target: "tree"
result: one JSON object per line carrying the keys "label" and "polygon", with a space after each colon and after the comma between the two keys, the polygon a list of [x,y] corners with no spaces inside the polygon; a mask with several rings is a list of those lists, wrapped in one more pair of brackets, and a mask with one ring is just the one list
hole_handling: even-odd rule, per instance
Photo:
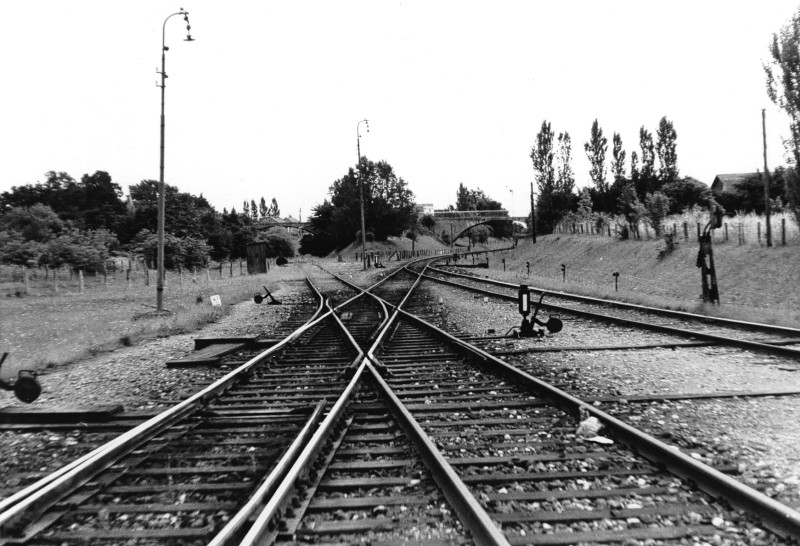
{"label": "tree", "polygon": [[20,232],[11,230],[0,230],[0,263],[20,265],[27,265],[33,262],[38,262],[40,257],[44,252],[47,244],[33,240],[26,240]]}
{"label": "tree", "polygon": [[539,198],[537,204],[536,230],[540,233],[551,233],[559,218],[556,213],[554,201],[556,187],[554,162],[555,156],[553,149],[554,134],[549,123],[545,120],[542,125],[529,155],[532,161],[536,181],[539,192]]}
{"label": "tree", "polygon": [[259,209],[260,216],[262,219],[268,216],[269,216],[269,210],[266,204],[265,198],[262,196],[260,200]]}
{"label": "tree", "polygon": [[769,50],[770,62],[763,64],[766,75],[767,93],[771,101],[784,111],[789,118],[790,137],[786,143],[792,157],[795,167],[790,176],[785,177],[785,188],[789,206],[795,217],[796,222],[800,225],[800,186],[798,186],[797,169],[800,165],[800,84],[800,15],[800,7],[789,21],[773,37]]}
{"label": "tree", "polygon": [[[178,237],[198,237],[206,240],[212,236],[216,229],[216,212],[202,195],[198,196],[179,191],[177,187],[165,184],[165,232],[169,232]],[[158,182],[151,180],[144,180],[130,188],[130,196],[135,205],[135,211],[133,220],[128,222],[126,237],[121,237],[125,242],[130,241],[134,235],[144,229],[152,231],[157,230]]]}
{"label": "tree", "polygon": [[623,149],[621,136],[616,131],[613,135],[611,171],[615,182],[619,182],[625,178],[625,165],[626,153]]}
{"label": "tree", "polygon": [[[671,214],[678,213],[688,208],[698,206],[709,209],[713,206],[714,200],[711,190],[707,185],[691,177],[678,178],[672,182],[664,184],[660,191],[669,198],[671,203],[670,210]],[[763,203],[763,185],[761,188],[761,200]]]}
{"label": "tree", "polygon": [[[208,264],[210,247],[204,240],[194,237],[177,237],[169,233],[165,233],[164,242],[164,259],[166,267],[172,269],[180,266],[187,267],[204,267]],[[144,255],[146,260],[150,263],[155,263],[157,255],[157,235],[147,230],[141,230],[134,239],[135,250]]]}
{"label": "tree", "polygon": [[562,198],[568,201],[573,192],[575,184],[575,179],[571,164],[571,138],[568,132],[558,134],[558,147],[556,161],[557,168],[556,191]]}
{"label": "tree", "polygon": [[459,183],[459,186],[457,192],[455,208],[460,211],[476,210],[472,208],[472,196],[470,192],[467,188],[463,183]]}
{"label": "tree", "polygon": [[633,183],[624,184],[618,203],[618,210],[625,218],[628,223],[628,230],[623,232],[623,234],[628,233],[639,235],[638,225],[645,211],[639,199]]}
{"label": "tree", "polygon": [[280,215],[280,210],[276,199],[273,197],[271,201],[271,204],[268,210],[268,216],[273,217],[279,217]]}
{"label": "tree", "polygon": [[651,193],[658,190],[655,172],[655,153],[652,135],[643,125],[640,129],[641,167],[639,174],[639,179],[636,188],[637,193],[641,200],[647,193]]}
{"label": "tree", "polygon": [[670,206],[670,201],[667,196],[660,192],[656,192],[653,194],[647,194],[645,202],[646,213],[650,224],[653,228],[657,237],[661,236],[664,220],[669,212]]}
{"label": "tree", "polygon": [[578,219],[583,222],[592,220],[593,218],[592,201],[590,193],[588,188],[583,188],[579,195],[577,214]]}
{"label": "tree", "polygon": [[256,237],[256,241],[261,241],[267,244],[266,253],[266,257],[280,257],[289,258],[295,256],[295,245],[293,239],[284,228],[274,227],[266,231],[261,233]]}
{"label": "tree", "polygon": [[598,192],[602,199],[608,193],[608,185],[606,181],[605,162],[605,157],[608,146],[607,138],[604,136],[597,119],[595,119],[591,127],[590,140],[584,144],[584,148],[591,165],[590,170],[590,177]]}
{"label": "tree", "polygon": [[250,210],[251,218],[254,223],[258,221],[259,217],[259,212],[258,207],[254,199],[253,198],[250,202]]}
{"label": "tree", "polygon": [[20,238],[25,241],[46,242],[56,236],[67,227],[66,225],[48,205],[38,203],[31,206],[23,207],[19,206],[13,207],[4,214],[0,215],[0,229],[18,233]]}
{"label": "tree", "polygon": [[243,214],[250,218],[250,205],[247,200],[244,200],[243,205]]}
{"label": "tree", "polygon": [[334,250],[343,248],[353,241],[360,229],[360,203],[358,182],[360,177],[363,186],[365,223],[369,232],[373,233],[376,240],[384,240],[391,235],[401,235],[409,225],[415,212],[413,193],[409,190],[406,181],[396,175],[391,166],[385,161],[373,162],[363,157],[357,171],[352,168],[341,178],[333,182],[330,188],[331,198],[314,208],[310,221],[314,237],[304,237],[301,243],[301,252],[317,255],[326,255]]}
{"label": "tree", "polygon": [[83,269],[91,272],[101,270],[112,249],[116,247],[118,242],[113,234],[106,230],[83,231],[73,228],[63,232],[47,243],[45,251],[39,258],[40,262],[53,266],[70,265],[74,270]]}
{"label": "tree", "polygon": [[670,122],[665,116],[661,118],[657,131],[656,151],[660,162],[659,173],[659,177],[661,185],[670,183],[675,181],[678,176],[677,155],[676,144],[677,134],[671,121]]}

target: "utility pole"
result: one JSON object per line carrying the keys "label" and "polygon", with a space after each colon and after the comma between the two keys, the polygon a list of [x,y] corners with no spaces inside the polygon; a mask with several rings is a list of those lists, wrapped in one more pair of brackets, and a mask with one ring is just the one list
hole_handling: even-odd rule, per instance
{"label": "utility pole", "polygon": [[766,238],[767,248],[772,246],[770,198],[770,182],[769,173],[767,165],[767,148],[766,137],[765,114],[765,109],[762,109],[762,126],[763,148],[764,170],[764,191],[765,205],[766,227]]}
{"label": "utility pole", "polygon": [[535,244],[536,242],[536,231],[535,214],[535,210],[534,191],[533,180],[530,184],[531,189],[530,191],[531,213],[531,225],[532,243]]}
{"label": "utility pole", "polygon": [[169,48],[165,44],[165,31],[167,22],[172,16],[182,15],[186,23],[187,35],[185,41],[194,41],[190,33],[191,29],[187,12],[180,7],[180,11],[172,14],[165,19],[162,28],[162,44],[161,67],[161,84],[156,86],[161,87],[160,120],[160,155],[157,212],[157,248],[156,313],[161,313],[163,309],[163,299],[165,272],[164,265],[165,212],[165,188],[164,173],[165,151],[165,88],[166,84],[165,55]]}
{"label": "utility pole", "polygon": [[361,171],[361,167],[360,138],[359,127],[361,123],[366,123],[367,128],[367,132],[369,132],[369,127],[368,120],[364,119],[357,123],[357,153],[358,155],[357,172],[360,198],[361,236],[363,269],[366,270],[368,263],[366,256],[365,222],[363,184],[363,175]]}

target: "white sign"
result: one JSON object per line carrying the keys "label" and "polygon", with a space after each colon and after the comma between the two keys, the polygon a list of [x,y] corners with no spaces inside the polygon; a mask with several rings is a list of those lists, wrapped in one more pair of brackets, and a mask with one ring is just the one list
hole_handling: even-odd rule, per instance
{"label": "white sign", "polygon": [[210,295],[210,300],[213,307],[220,307],[222,306],[221,299],[219,295],[212,295],[211,297]]}

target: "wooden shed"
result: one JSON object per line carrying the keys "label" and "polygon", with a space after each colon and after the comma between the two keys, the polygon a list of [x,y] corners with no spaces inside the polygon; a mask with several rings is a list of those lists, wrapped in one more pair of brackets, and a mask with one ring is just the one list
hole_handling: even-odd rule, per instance
{"label": "wooden shed", "polygon": [[267,244],[264,242],[258,242],[247,245],[247,270],[249,274],[267,273]]}
{"label": "wooden shed", "polygon": [[742,183],[752,178],[760,177],[759,171],[754,173],[744,173],[722,174],[717,174],[711,186],[712,193],[719,193],[733,191]]}

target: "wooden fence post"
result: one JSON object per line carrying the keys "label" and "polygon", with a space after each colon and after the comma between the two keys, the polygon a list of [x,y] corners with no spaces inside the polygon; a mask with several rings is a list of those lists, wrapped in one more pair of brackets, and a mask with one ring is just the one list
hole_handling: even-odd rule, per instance
{"label": "wooden fence post", "polygon": [[79,283],[79,293],[83,294],[84,290],[84,278],[83,271],[81,268],[78,273]]}
{"label": "wooden fence post", "polygon": [[131,274],[131,270],[130,268],[126,270],[126,289],[127,291],[130,287],[131,282],[130,278]]}
{"label": "wooden fence post", "polygon": [[724,237],[725,242],[728,242],[729,238],[728,231],[728,224],[726,221],[724,224]]}
{"label": "wooden fence post", "polygon": [[786,219],[782,217],[781,224],[781,228],[782,236],[781,234],[782,240],[782,246],[786,246]]}
{"label": "wooden fence post", "polygon": [[220,261],[219,266],[219,271],[220,279],[224,278],[223,277],[223,263],[224,262]]}
{"label": "wooden fence post", "polygon": [[25,294],[28,295],[30,294],[29,279],[28,271],[27,267],[23,267],[23,277],[25,289]]}
{"label": "wooden fence post", "polygon": [[53,273],[54,289],[56,294],[58,294],[58,290],[57,273],[57,269],[55,266],[53,269]]}
{"label": "wooden fence post", "polygon": [[757,239],[759,246],[761,245],[761,221],[757,222]]}
{"label": "wooden fence post", "polygon": [[697,231],[697,238],[699,242],[701,235],[701,226],[700,222],[698,222],[696,223]]}
{"label": "wooden fence post", "polygon": [[210,283],[210,267],[208,266],[207,265],[205,269],[206,271],[206,275],[207,283]]}
{"label": "wooden fence post", "polygon": [[229,263],[229,271],[230,275],[228,276],[232,277],[233,275],[233,263],[231,260]]}
{"label": "wooden fence post", "polygon": [[149,265],[147,264],[145,264],[145,286],[149,286],[150,285],[149,270]]}

